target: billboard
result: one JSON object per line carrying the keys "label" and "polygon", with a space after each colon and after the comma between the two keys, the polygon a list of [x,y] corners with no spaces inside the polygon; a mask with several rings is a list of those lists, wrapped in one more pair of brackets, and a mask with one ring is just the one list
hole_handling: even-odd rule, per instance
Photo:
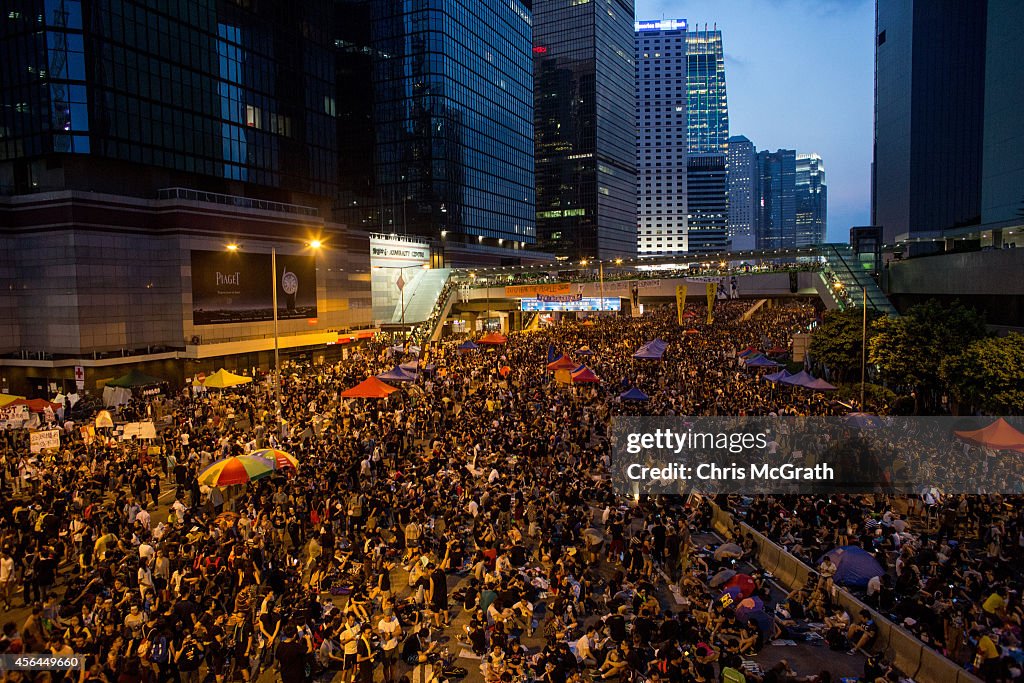
{"label": "billboard", "polygon": [[572,287],[570,283],[554,283],[550,284],[528,285],[512,285],[504,287],[505,297],[533,297],[541,295],[566,295],[572,293]]}
{"label": "billboard", "polygon": [[602,311],[620,311],[621,301],[619,297],[605,297],[602,302],[601,297],[583,297],[572,301],[556,300],[542,300],[538,298],[521,300],[521,310],[525,312],[559,312]]}
{"label": "billboard", "polygon": [[315,257],[308,255],[276,255],[276,273],[272,273],[272,259],[270,254],[245,253],[237,251],[191,251],[193,323],[197,325],[268,321],[273,319],[272,287],[277,286],[278,320],[317,318],[316,279]]}
{"label": "billboard", "polygon": [[371,289],[373,318],[378,323],[399,323],[402,319],[403,289],[407,295],[405,303],[406,309],[414,296],[419,280],[423,276],[430,264],[431,250],[428,243],[403,237],[375,234],[370,236]]}

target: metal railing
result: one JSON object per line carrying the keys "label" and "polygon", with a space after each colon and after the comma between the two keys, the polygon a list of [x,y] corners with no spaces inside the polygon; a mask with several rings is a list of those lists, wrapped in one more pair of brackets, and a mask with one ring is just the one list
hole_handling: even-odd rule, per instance
{"label": "metal railing", "polygon": [[238,196],[215,193],[180,187],[158,189],[156,197],[160,200],[170,200],[174,199],[210,203],[241,208],[253,209],[307,216],[319,216],[319,210],[315,207],[262,200]]}

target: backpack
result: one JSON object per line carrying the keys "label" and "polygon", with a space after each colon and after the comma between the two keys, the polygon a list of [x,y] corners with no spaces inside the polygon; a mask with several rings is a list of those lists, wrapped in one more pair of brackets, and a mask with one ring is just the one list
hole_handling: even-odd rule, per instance
{"label": "backpack", "polygon": [[168,645],[166,636],[161,634],[154,640],[150,641],[149,656],[149,661],[157,663],[168,663]]}

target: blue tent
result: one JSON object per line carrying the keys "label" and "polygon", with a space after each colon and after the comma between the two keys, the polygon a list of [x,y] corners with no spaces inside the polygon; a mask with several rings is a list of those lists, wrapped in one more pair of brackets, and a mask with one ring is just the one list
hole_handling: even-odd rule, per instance
{"label": "blue tent", "polygon": [[420,361],[411,361],[398,365],[400,369],[409,373],[415,373],[421,370],[428,372],[432,371],[435,367],[434,364],[426,364],[420,367]]}
{"label": "blue tent", "polygon": [[467,340],[458,346],[457,349],[461,351],[478,350],[480,347],[470,340]]}
{"label": "blue tent", "polygon": [[593,355],[593,351],[589,347],[583,346],[575,352],[579,355]]}
{"label": "blue tent", "polygon": [[647,359],[662,359],[668,344],[660,339],[656,339],[641,346],[633,355],[634,358]]}
{"label": "blue tent", "polygon": [[621,400],[634,401],[645,401],[649,400],[649,396],[636,387],[633,387],[618,396]]}
{"label": "blue tent", "polygon": [[778,372],[765,375],[763,377],[766,381],[773,382],[779,382],[792,375],[788,370],[784,369]]}
{"label": "blue tent", "polygon": [[549,344],[547,355],[547,362],[550,363],[556,360],[560,355],[556,350],[553,344]]}
{"label": "blue tent", "polygon": [[415,381],[416,376],[408,373],[400,367],[396,366],[392,370],[376,375],[377,379],[384,380],[404,382],[408,382]]}
{"label": "blue tent", "polygon": [[762,355],[756,355],[758,356],[748,357],[744,360],[744,366],[748,368],[769,367],[779,367],[779,363],[774,362]]}
{"label": "blue tent", "polygon": [[838,585],[864,588],[871,578],[884,575],[885,571],[874,557],[862,548],[855,546],[842,546],[826,553],[837,567],[833,580]]}
{"label": "blue tent", "polygon": [[816,379],[804,370],[780,380],[783,383],[795,386],[808,387]]}

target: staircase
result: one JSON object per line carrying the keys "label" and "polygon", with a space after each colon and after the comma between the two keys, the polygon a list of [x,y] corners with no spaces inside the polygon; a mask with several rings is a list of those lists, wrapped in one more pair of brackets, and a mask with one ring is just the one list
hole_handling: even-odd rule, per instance
{"label": "staircase", "polygon": [[884,315],[898,316],[898,312],[888,299],[871,274],[871,265],[861,262],[848,244],[833,243],[821,246],[830,273],[823,273],[822,277],[827,284],[833,285],[837,281],[842,283],[846,296],[835,296],[840,308],[861,306],[866,291],[867,307]]}
{"label": "staircase", "polygon": [[439,297],[449,279],[451,270],[446,268],[438,269],[422,269],[405,271],[413,274],[404,287],[404,317],[402,309],[403,300],[399,300],[392,315],[391,323],[398,324],[404,322],[408,324],[418,324],[427,321],[436,307]]}

